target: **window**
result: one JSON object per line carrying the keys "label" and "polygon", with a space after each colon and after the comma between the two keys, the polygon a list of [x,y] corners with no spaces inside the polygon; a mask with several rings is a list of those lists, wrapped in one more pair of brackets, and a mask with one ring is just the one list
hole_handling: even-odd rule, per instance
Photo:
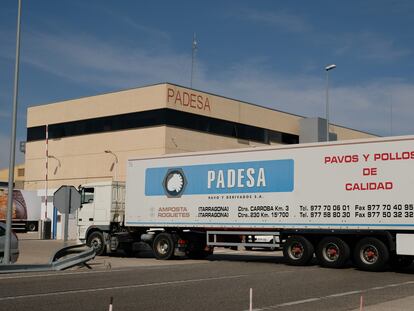
{"label": "window", "polygon": [[[163,108],[153,110],[81,120],[49,125],[49,138],[54,139],[73,136],[100,133],[123,130],[163,125],[192,130],[240,139],[265,143],[275,142],[282,143],[298,143],[299,136],[250,125],[194,114],[176,110]],[[43,126],[27,128],[27,141],[43,140],[46,136],[46,127]]]}
{"label": "window", "polygon": [[82,200],[81,204],[93,203],[94,199],[94,188],[83,188],[82,191]]}

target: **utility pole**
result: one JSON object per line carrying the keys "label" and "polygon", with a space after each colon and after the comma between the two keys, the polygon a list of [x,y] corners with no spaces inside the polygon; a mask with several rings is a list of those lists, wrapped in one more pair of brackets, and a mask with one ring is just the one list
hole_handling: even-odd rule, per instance
{"label": "utility pole", "polygon": [[394,135],[393,134],[393,104],[391,100],[390,102],[390,136]]}
{"label": "utility pole", "polygon": [[192,49],[192,56],[191,71],[190,88],[194,87],[193,86],[193,81],[194,73],[195,67],[194,69],[196,55],[197,49],[196,33],[193,34]]}

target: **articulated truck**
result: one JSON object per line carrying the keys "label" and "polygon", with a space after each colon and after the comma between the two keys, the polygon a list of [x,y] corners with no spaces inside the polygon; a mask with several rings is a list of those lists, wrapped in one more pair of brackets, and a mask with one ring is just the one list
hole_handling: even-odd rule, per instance
{"label": "articulated truck", "polygon": [[[390,265],[401,267],[411,265],[414,254],[414,136],[397,137],[255,148],[167,155],[157,157],[128,160],[126,183],[106,182],[82,186],[82,206],[78,213],[78,231],[80,239],[95,247],[98,254],[122,249],[130,253],[142,241],[150,245],[157,259],[170,259],[176,256],[201,258],[212,254],[214,247],[265,247],[282,250],[287,263],[293,265],[307,265],[314,257],[325,267],[340,268],[352,261],[361,269],[375,271]],[[273,237],[270,241],[258,242],[261,236]]]}

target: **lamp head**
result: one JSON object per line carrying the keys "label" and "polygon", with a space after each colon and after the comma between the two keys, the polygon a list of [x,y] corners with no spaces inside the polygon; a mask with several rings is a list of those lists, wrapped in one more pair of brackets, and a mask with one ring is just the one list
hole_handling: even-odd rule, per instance
{"label": "lamp head", "polygon": [[332,64],[325,67],[326,72],[327,71],[331,70],[336,68],[336,65],[334,64]]}

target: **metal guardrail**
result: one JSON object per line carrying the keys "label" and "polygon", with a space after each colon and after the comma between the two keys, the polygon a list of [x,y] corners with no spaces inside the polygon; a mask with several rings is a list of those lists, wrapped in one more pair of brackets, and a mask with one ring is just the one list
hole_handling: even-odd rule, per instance
{"label": "metal guardrail", "polygon": [[[94,249],[83,244],[79,244],[62,248],[55,253],[48,264],[14,264],[0,265],[0,274],[23,272],[33,272],[52,271],[56,271],[63,270],[79,265],[83,265],[87,266],[87,262],[93,259],[96,255]],[[82,251],[81,248],[87,248]]]}

